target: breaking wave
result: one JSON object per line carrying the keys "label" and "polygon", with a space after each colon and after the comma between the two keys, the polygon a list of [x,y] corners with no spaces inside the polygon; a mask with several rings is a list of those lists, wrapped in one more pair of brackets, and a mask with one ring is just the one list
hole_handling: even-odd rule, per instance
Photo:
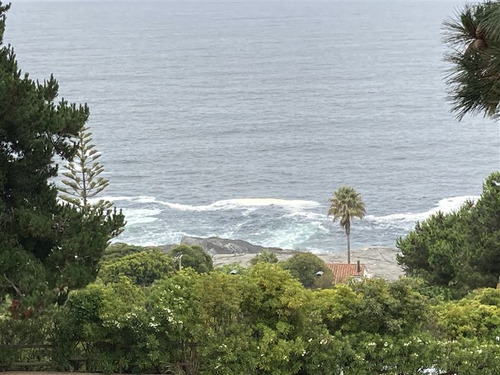
{"label": "breaking wave", "polygon": [[206,205],[190,205],[158,200],[154,197],[146,196],[129,197],[121,196],[119,197],[104,197],[101,199],[112,201],[127,201],[146,204],[147,203],[161,205],[169,208],[173,210],[184,211],[202,212],[205,211],[216,211],[253,208],[266,207],[271,207],[273,206],[288,209],[292,211],[306,209],[311,209],[321,206],[318,202],[307,200],[291,200],[272,198],[245,198],[222,200]]}
{"label": "breaking wave", "polygon": [[452,197],[441,199],[436,206],[429,210],[424,212],[414,213],[398,213],[382,216],[366,215],[365,220],[383,224],[389,224],[399,225],[407,229],[411,229],[417,221],[423,221],[430,217],[430,216],[439,212],[445,213],[450,213],[457,210],[467,201],[477,201],[478,196],[461,196],[457,197]]}

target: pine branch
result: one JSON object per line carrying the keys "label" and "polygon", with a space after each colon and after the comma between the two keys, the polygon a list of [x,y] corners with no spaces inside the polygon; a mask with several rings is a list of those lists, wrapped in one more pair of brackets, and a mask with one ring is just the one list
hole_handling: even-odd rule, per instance
{"label": "pine branch", "polygon": [[70,204],[75,206],[89,214],[93,214],[99,210],[108,210],[112,207],[112,203],[101,200],[97,203],[92,205],[87,201],[95,197],[109,185],[109,181],[99,176],[105,169],[97,160],[101,155],[92,143],[92,136],[90,131],[85,126],[78,136],[77,151],[74,158],[68,165],[64,166],[67,171],[61,174],[68,179],[61,180],[64,186],[58,187],[61,193],[60,198]]}

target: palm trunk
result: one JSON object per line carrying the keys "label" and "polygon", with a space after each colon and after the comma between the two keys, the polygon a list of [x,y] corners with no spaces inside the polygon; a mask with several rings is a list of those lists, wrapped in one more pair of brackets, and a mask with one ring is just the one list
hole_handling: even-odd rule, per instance
{"label": "palm trunk", "polygon": [[347,221],[345,229],[346,229],[347,243],[347,263],[350,264],[351,255],[350,246],[350,221]]}
{"label": "palm trunk", "polygon": [[351,258],[350,243],[350,234],[347,234],[347,263],[349,264],[351,263],[350,258]]}

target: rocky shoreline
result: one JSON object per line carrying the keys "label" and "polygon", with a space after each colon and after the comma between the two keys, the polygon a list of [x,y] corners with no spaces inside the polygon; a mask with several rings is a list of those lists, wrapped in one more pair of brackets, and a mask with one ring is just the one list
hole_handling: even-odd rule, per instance
{"label": "rocky shoreline", "polygon": [[[250,265],[250,260],[257,254],[266,249],[273,251],[277,256],[279,260],[285,260],[299,251],[272,247],[268,248],[264,247],[240,240],[236,240],[224,239],[216,237],[203,238],[197,237],[183,237],[180,244],[193,245],[199,245],[208,253],[212,255],[215,266],[237,263],[246,266]],[[403,271],[397,263],[396,259],[397,249],[389,247],[371,247],[363,249],[356,249],[351,251],[351,258],[353,262],[360,261],[365,264],[369,273],[375,277],[379,277],[390,280],[395,280],[403,275]],[[345,250],[334,253],[315,254],[326,262],[337,262],[341,263],[346,262]],[[168,245],[163,247],[166,250],[175,245]]]}

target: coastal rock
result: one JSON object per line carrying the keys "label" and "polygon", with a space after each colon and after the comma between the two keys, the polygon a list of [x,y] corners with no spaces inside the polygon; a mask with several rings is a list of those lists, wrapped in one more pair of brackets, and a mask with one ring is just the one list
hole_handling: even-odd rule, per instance
{"label": "coastal rock", "polygon": [[206,252],[212,255],[225,254],[257,254],[266,249],[272,250],[274,252],[284,251],[278,248],[265,248],[261,246],[252,244],[242,240],[236,240],[224,239],[216,237],[203,238],[195,237],[183,237],[181,240],[181,244],[185,244],[189,246],[197,245],[202,247]]}
{"label": "coastal rock", "polygon": [[[214,266],[236,263],[246,266],[250,265],[251,259],[257,254],[266,249],[273,251],[277,256],[280,261],[286,260],[298,252],[293,250],[284,249],[273,247],[265,247],[257,245],[241,240],[234,240],[215,237],[204,238],[196,237],[183,237],[181,243],[189,246],[196,245],[201,246],[205,251],[213,256]],[[389,247],[371,247],[363,249],[356,249],[352,250],[351,258],[354,262],[358,260],[366,265],[369,274],[375,277],[380,277],[389,280],[395,280],[403,275],[403,271],[397,263],[396,259],[397,249]],[[346,262],[345,250],[341,250],[337,252],[315,254],[320,258],[326,262],[334,262],[342,263]],[[178,245],[168,245],[162,247],[165,252],[171,248]]]}

